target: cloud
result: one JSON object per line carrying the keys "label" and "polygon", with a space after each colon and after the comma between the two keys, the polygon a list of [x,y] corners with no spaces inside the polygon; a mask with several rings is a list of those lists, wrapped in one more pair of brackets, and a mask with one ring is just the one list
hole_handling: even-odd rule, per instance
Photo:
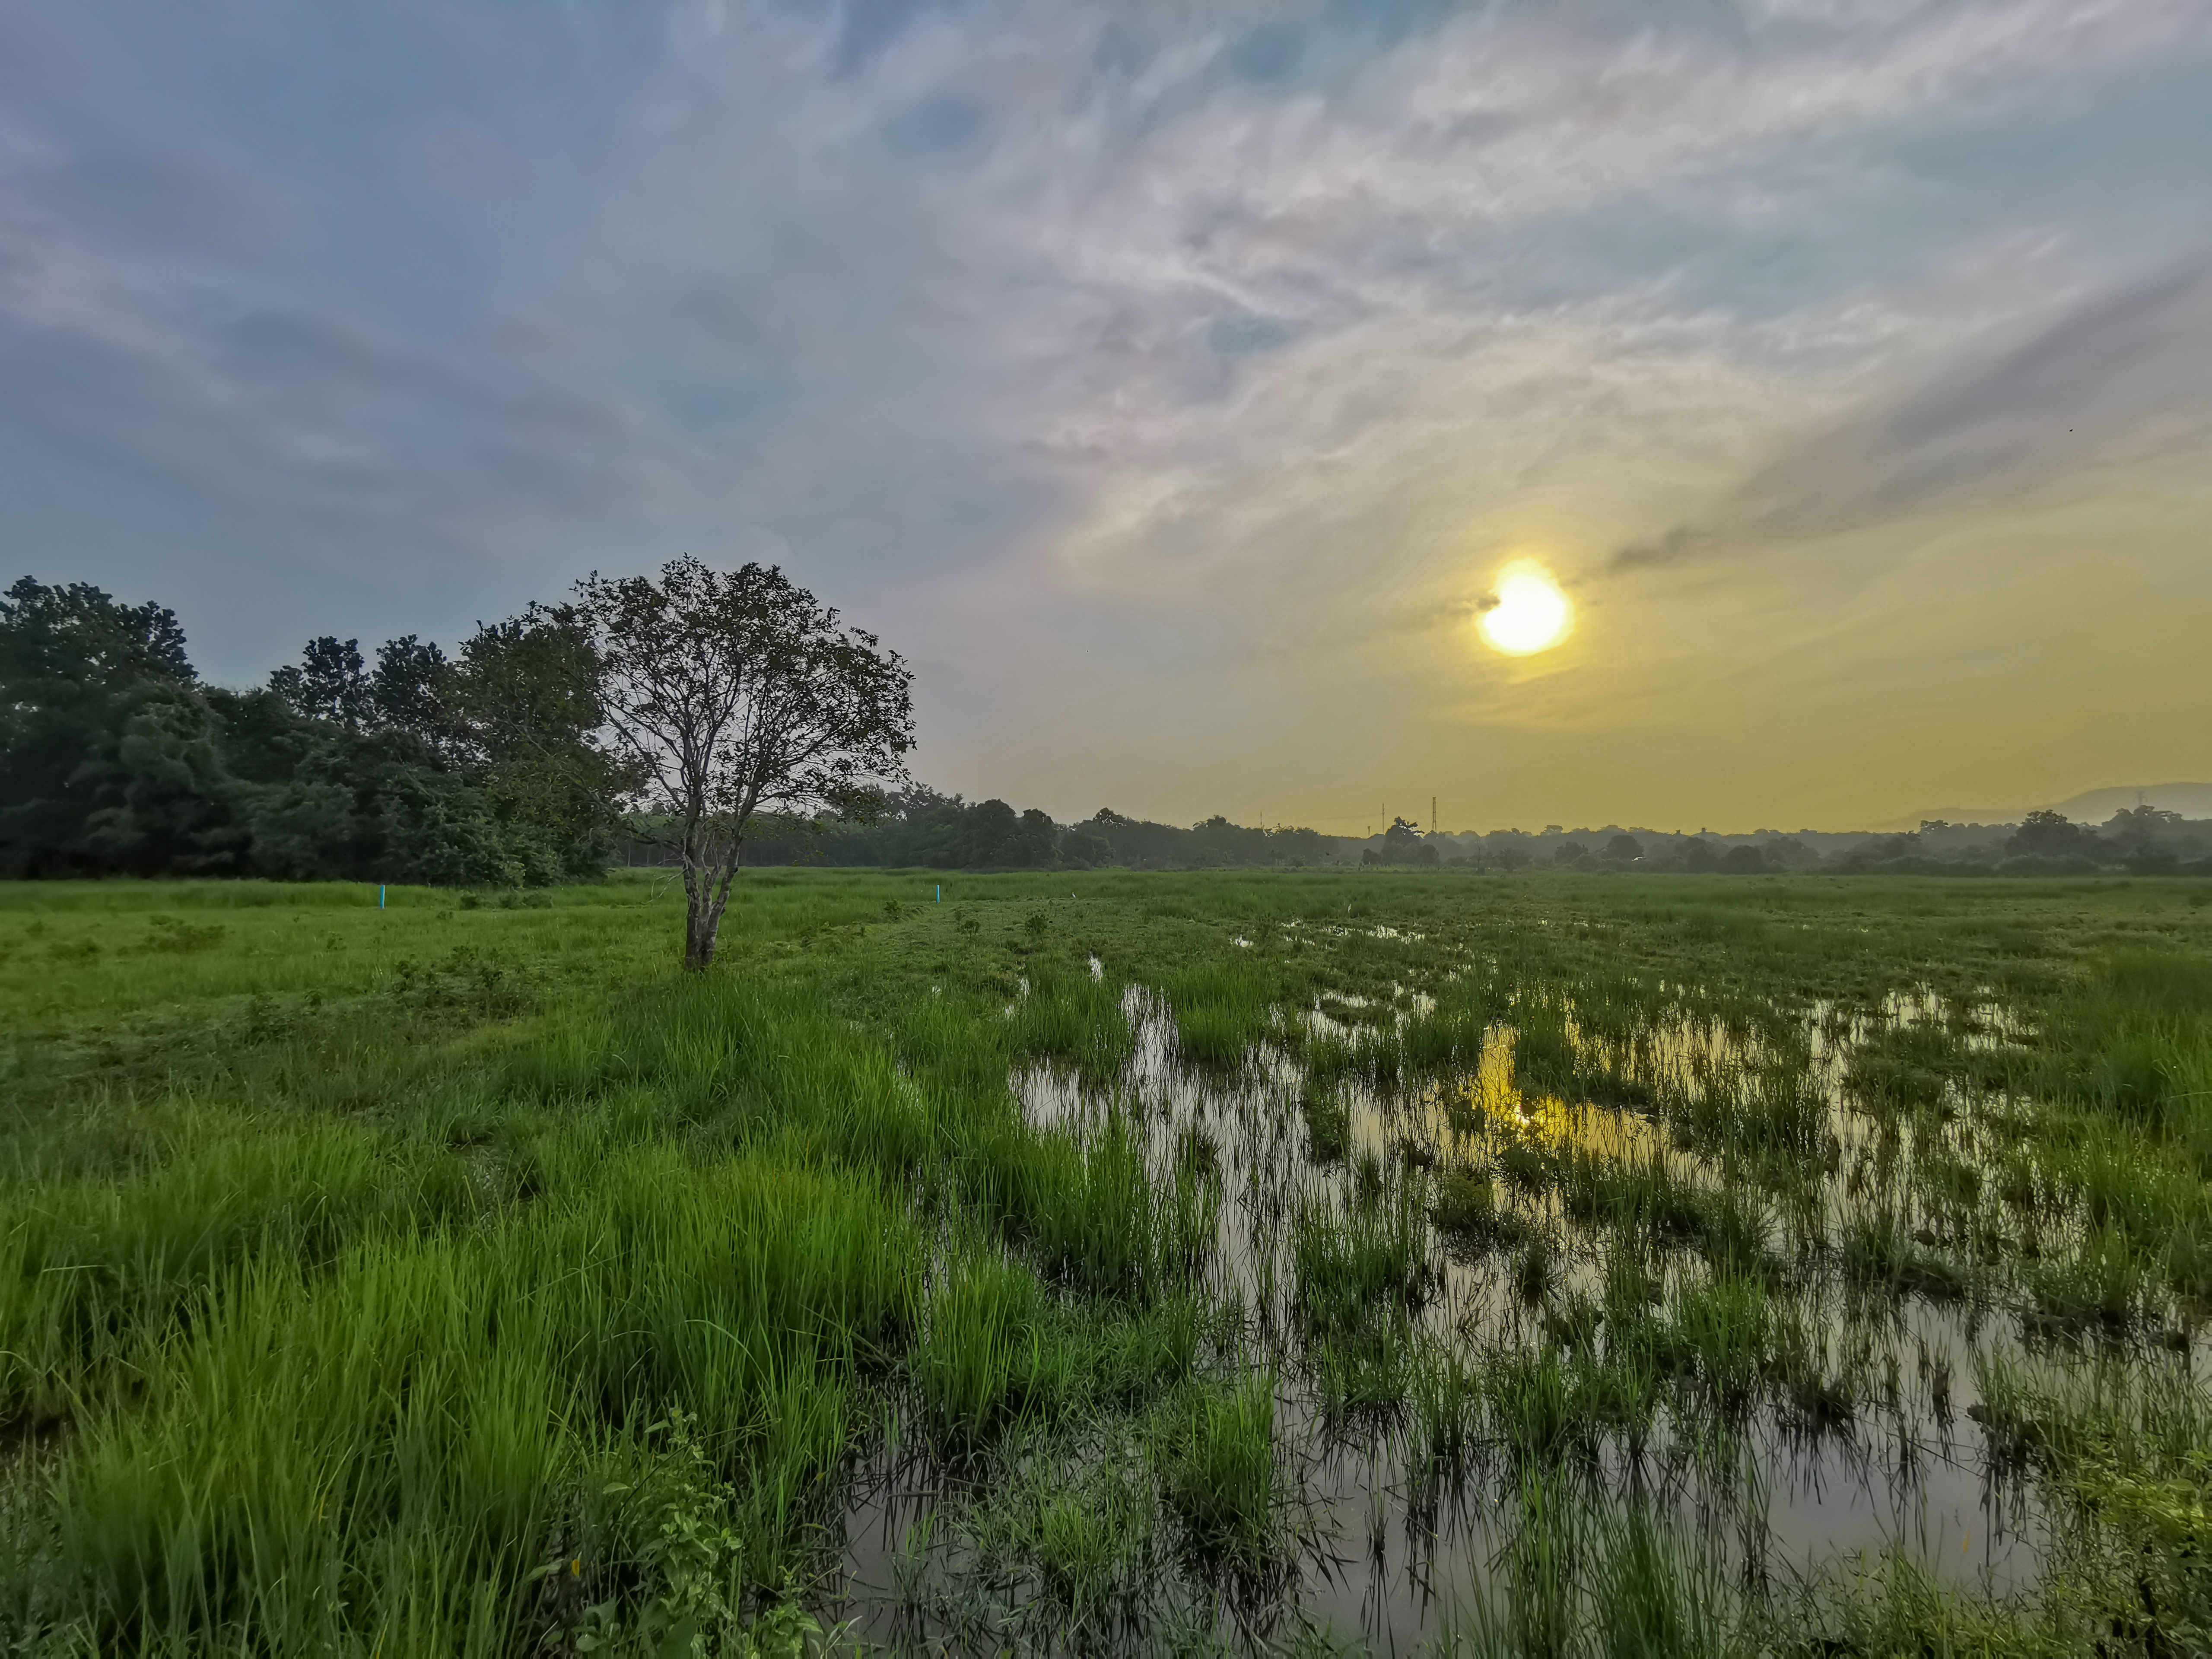
{"label": "cloud", "polygon": [[[1494,565],[1528,543],[1572,582],[1640,525],[1684,526],[1628,563],[1716,556],[1745,528],[1854,521],[2042,470],[2070,453],[2033,414],[2065,406],[2108,447],[2191,416],[2196,392],[2154,341],[2202,325],[2189,280],[2140,281],[2209,206],[2201,178],[2083,163],[2046,177],[2033,156],[2142,154],[2150,132],[2114,110],[2199,107],[2209,17],[2197,0],[1744,0],[1735,4],[1066,4],[1063,0],[706,0],[477,13],[422,0],[280,21],[264,7],[222,9],[187,29],[155,0],[0,16],[0,483],[30,545],[179,604],[215,672],[264,672],[270,641],[325,629],[320,607],[350,605],[346,632],[389,627],[448,637],[483,610],[556,591],[579,570],[771,549],[820,591],[927,660],[932,744],[975,761],[1065,685],[1064,763],[1082,766],[1120,687],[1174,684],[1185,702],[1252,697],[1255,662],[1312,677],[1352,665],[1419,708],[1445,696],[1403,641],[1447,614],[1461,630]],[[2039,329],[1915,381],[1956,342],[2040,317]],[[2117,296],[2053,324],[2054,295]],[[1588,587],[1591,642],[1605,637],[1602,585]]]}
{"label": "cloud", "polygon": [[2084,464],[2130,439],[2152,434],[2202,444],[2212,432],[2212,258],[2204,258],[2075,304],[2025,337],[1956,356],[1909,390],[1790,446],[1758,471],[1706,518],[1618,548],[1609,563],[1614,572],[1677,565],[1735,550],[1832,533],[1913,512],[1948,498],[2048,478],[2054,470]]}

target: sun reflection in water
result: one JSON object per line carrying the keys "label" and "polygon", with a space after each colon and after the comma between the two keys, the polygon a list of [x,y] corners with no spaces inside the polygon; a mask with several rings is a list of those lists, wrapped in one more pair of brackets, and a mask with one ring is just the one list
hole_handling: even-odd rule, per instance
{"label": "sun reflection in water", "polygon": [[1441,1102],[1446,1121],[1462,1138],[1474,1124],[1494,1140],[1518,1143],[1558,1154],[1572,1147],[1609,1159],[1664,1153],[1664,1140],[1652,1123],[1631,1113],[1589,1103],[1571,1102],[1559,1095],[1524,1090],[1515,1081],[1514,1033],[1510,1027],[1495,1027],[1487,1034],[1477,1070]]}

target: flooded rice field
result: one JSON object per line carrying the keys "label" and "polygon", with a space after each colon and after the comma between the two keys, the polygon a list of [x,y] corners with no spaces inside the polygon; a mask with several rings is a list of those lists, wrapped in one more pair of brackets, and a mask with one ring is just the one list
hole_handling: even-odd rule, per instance
{"label": "flooded rice field", "polygon": [[546,908],[368,907],[325,888],[258,891],[244,884],[25,884],[0,962],[14,1033],[0,1129],[0,1653],[411,1655],[1427,1652],[1442,1656],[2155,1659],[2212,1651],[2212,1401],[2200,1330],[2212,1300],[2212,884],[1280,872],[959,877],[755,872],[731,960],[711,975],[678,974],[647,890],[580,891]]}
{"label": "flooded rice field", "polygon": [[[1276,1010],[1239,1063],[1197,1060],[1166,997],[1133,984],[1118,1000],[1129,1038],[1110,1076],[1049,1061],[1018,1066],[1011,1081],[1028,1125],[1093,1160],[1140,1165],[1160,1245],[1180,1263],[1202,1350],[1267,1394],[1264,1535],[1212,1535],[1155,1510],[1174,1471],[1110,1416],[1069,1434],[1042,1420],[988,1466],[945,1449],[896,1411],[850,1488],[842,1607],[860,1634],[906,1645],[1153,1645],[1166,1632],[1239,1646],[1304,1634],[1392,1653],[1465,1642],[1467,1621],[1522,1644],[1548,1549],[1581,1557],[1662,1536],[1670,1571],[1738,1594],[1905,1563],[1923,1583],[2000,1599],[2033,1591],[2063,1519],[2039,1501],[2018,1398],[2121,1370],[2185,1373],[2197,1346],[2195,1306],[2142,1282],[2094,1285],[2095,1222],[2018,1132],[2031,1103],[2006,1086],[2003,1060],[2033,1033],[1996,1000],[1894,993],[1875,1008],[1642,1015],[1560,991],[1464,996],[1400,985]],[[1036,1539],[1071,1501],[1134,1537],[1102,1542],[1090,1618],[1069,1620],[1071,1575]],[[1004,1516],[1010,1466],[1024,1517]]]}

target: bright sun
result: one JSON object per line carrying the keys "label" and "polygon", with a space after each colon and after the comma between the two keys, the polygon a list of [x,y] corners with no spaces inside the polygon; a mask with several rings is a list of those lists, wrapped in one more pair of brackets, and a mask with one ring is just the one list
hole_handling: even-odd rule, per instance
{"label": "bright sun", "polygon": [[1486,642],[1502,653],[1518,656],[1536,653],[1559,644],[1572,629],[1573,606],[1547,571],[1537,561],[1523,559],[1510,562],[1498,574],[1492,604],[1479,615],[1478,629]]}

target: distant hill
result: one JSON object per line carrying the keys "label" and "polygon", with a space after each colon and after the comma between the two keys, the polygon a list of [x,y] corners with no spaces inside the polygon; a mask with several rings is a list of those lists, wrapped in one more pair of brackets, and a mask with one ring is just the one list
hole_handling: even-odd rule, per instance
{"label": "distant hill", "polygon": [[[2115,787],[2087,791],[2048,806],[2074,820],[2093,823],[2104,823],[2116,811],[2137,805],[2139,794],[2144,803],[2191,819],[2212,819],[2212,782],[2172,782],[2157,785]],[[1927,810],[1893,827],[1911,829],[1923,820],[1939,818],[1953,823],[2016,823],[2029,811],[2041,807],[1948,807]]]}
{"label": "distant hill", "polygon": [[2162,810],[2173,811],[2188,819],[2212,818],[2212,782],[2178,782],[2141,787],[2115,787],[2089,791],[2057,804],[2055,809],[2072,819],[2100,823],[2109,819],[2114,812],[2136,805],[2139,793],[2144,804]]}

